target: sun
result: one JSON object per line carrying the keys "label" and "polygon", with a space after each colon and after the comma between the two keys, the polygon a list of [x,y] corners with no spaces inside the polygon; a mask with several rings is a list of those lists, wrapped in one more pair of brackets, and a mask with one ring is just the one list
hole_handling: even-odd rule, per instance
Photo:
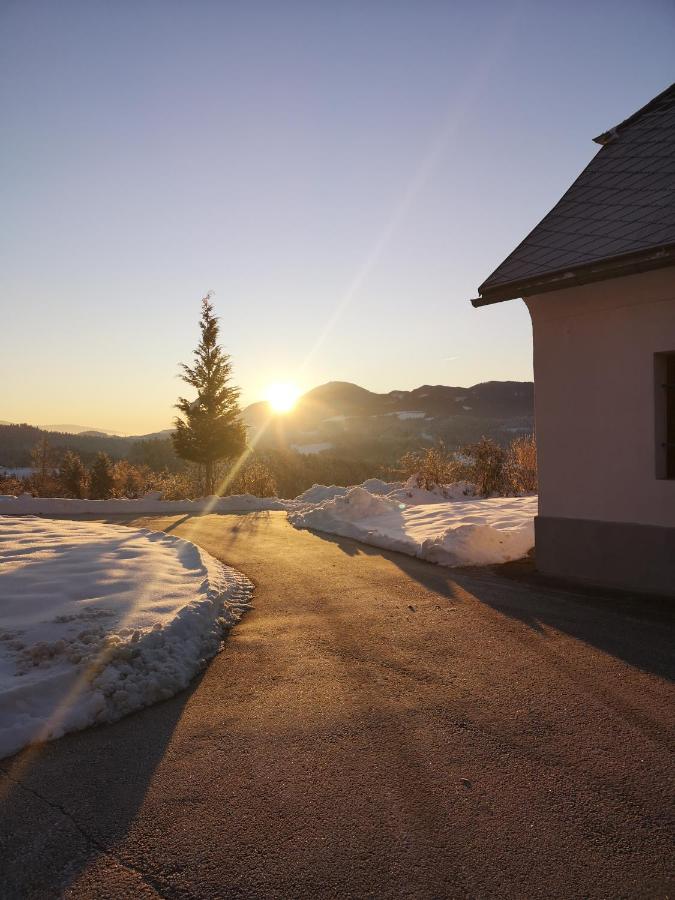
{"label": "sun", "polygon": [[295,385],[287,383],[275,383],[268,387],[266,393],[266,398],[272,410],[276,413],[286,413],[292,410],[295,406],[299,396],[299,391]]}

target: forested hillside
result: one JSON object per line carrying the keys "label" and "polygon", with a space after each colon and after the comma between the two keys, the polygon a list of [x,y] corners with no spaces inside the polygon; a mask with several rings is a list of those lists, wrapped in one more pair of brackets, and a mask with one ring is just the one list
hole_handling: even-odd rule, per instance
{"label": "forested hillside", "polygon": [[26,467],[31,465],[31,451],[44,436],[57,455],[62,454],[69,450],[77,452],[85,463],[91,462],[98,452],[105,452],[112,460],[127,459],[136,464],[145,465],[156,471],[164,470],[181,471],[183,464],[174,453],[170,437],[122,437],[100,434],[76,434],[48,431],[26,424],[1,424],[0,429],[0,467]]}

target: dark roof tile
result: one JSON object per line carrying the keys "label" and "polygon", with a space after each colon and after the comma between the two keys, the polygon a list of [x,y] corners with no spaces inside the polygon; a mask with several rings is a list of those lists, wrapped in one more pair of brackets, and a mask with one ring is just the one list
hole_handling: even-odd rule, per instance
{"label": "dark roof tile", "polygon": [[675,243],[675,84],[614,129],[596,139],[604,145],[559,202],[481,286],[480,291],[498,295],[500,287],[591,263],[603,262],[616,257]]}

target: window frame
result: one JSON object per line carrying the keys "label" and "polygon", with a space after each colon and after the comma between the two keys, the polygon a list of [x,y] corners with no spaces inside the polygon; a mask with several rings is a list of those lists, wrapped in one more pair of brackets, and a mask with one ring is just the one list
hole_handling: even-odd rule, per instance
{"label": "window frame", "polygon": [[662,480],[675,480],[675,351],[658,352],[654,354],[655,446],[656,468],[656,478]]}

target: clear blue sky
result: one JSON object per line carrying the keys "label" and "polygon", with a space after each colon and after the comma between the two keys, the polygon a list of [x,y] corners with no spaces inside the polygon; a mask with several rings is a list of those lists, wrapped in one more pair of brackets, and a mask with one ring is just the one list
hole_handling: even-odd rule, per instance
{"label": "clear blue sky", "polygon": [[632,2],[448,2],[383,0],[288,2],[131,2],[0,0],[0,190],[2,201],[0,256],[0,419],[46,423],[77,422],[137,433],[168,425],[180,385],[175,372],[196,345],[199,299],[211,288],[244,403],[259,399],[270,381],[296,381],[303,389],[328,380],[351,380],[377,391],[411,388],[426,383],[465,385],[491,379],[531,378],[531,334],[528,316],[520,300],[476,311],[468,303],[477,286],[548,210],[598,149],[590,139],[637,109],[674,80],[675,8],[671,0]]}

